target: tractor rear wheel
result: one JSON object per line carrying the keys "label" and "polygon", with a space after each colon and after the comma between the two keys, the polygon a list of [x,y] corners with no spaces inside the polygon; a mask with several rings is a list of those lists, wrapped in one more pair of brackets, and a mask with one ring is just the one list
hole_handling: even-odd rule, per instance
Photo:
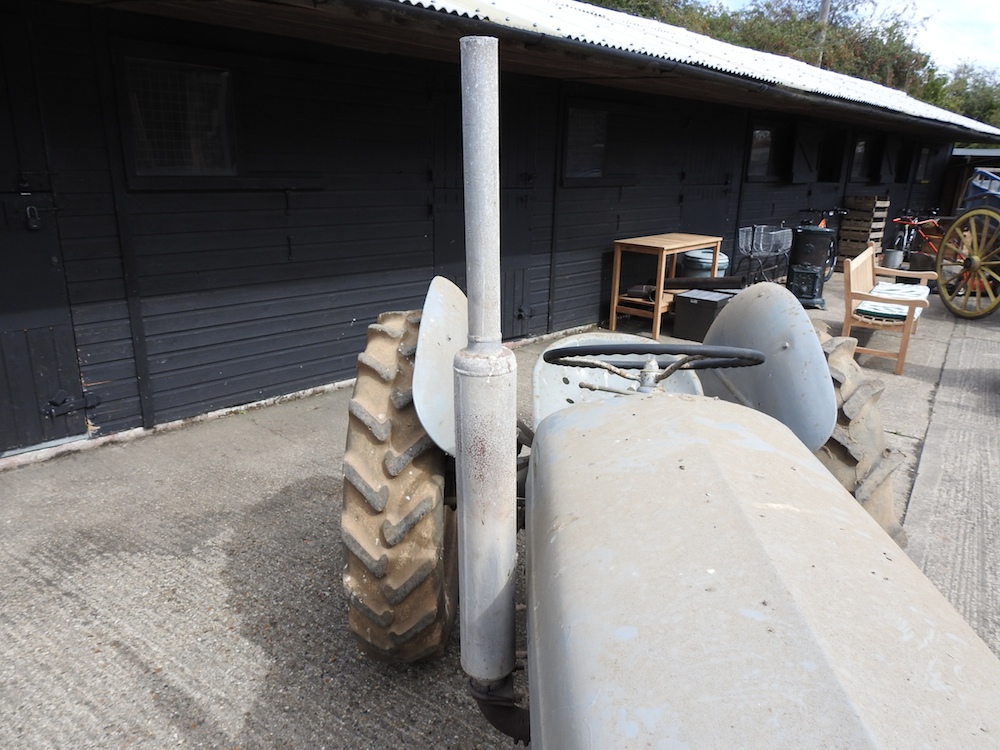
{"label": "tractor rear wheel", "polygon": [[865,373],[854,359],[857,340],[849,337],[832,337],[820,333],[821,340],[835,388],[838,416],[833,435],[816,454],[827,468],[902,548],[906,545],[906,533],[898,522],[891,475],[904,459],[901,453],[887,447],[884,429],[877,405],[884,388],[883,382]]}
{"label": "tractor rear wheel", "polygon": [[420,312],[383,313],[369,328],[367,346],[358,359],[357,378],[349,408],[349,422],[344,463],[342,535],[346,558],[343,581],[349,603],[348,624],[365,652],[387,662],[409,662],[443,655],[454,620],[457,598],[456,532],[455,512],[444,504],[445,456],[422,428],[412,400],[411,384]]}

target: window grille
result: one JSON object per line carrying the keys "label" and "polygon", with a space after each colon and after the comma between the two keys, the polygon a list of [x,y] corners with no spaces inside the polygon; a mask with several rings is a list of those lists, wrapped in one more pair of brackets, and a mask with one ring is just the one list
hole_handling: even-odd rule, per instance
{"label": "window grille", "polygon": [[599,178],[605,176],[605,164],[608,128],[608,112],[603,110],[575,108],[571,108],[569,112],[566,154],[565,178]]}
{"label": "window grille", "polygon": [[125,63],[134,170],[137,175],[190,175],[195,176],[232,175],[236,174],[232,133],[231,76],[229,71],[215,68],[136,58],[126,58]]}

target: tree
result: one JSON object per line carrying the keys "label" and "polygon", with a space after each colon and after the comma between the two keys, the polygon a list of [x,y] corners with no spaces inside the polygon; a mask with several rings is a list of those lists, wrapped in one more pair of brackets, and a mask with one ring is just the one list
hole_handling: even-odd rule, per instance
{"label": "tree", "polygon": [[964,62],[956,68],[944,90],[942,105],[948,108],[972,118],[1000,128],[1000,71],[987,69]]}
{"label": "tree", "polygon": [[926,20],[919,17],[913,3],[880,12],[875,0],[830,0],[829,17],[825,24],[821,19],[822,0],[754,0],[746,7],[736,11],[697,0],[589,0],[594,4],[678,26],[733,44],[789,57],[858,78],[872,81],[904,91],[918,99],[1000,127],[1000,72],[966,64],[960,65],[950,77],[938,70],[927,55],[914,47],[914,34]]}

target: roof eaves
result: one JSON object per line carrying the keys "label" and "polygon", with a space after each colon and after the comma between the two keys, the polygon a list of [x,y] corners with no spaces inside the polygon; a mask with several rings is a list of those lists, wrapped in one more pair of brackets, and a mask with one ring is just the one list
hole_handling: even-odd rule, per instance
{"label": "roof eaves", "polygon": [[732,45],[675,26],[572,0],[394,0],[400,3],[499,25],[506,28],[561,39],[608,50],[612,54],[616,51],[717,72],[750,82],[764,83],[789,92],[843,101],[936,124],[950,126],[968,136],[983,136],[990,140],[1000,140],[1000,129],[915,99],[904,92],[869,81],[818,68],[802,61]]}

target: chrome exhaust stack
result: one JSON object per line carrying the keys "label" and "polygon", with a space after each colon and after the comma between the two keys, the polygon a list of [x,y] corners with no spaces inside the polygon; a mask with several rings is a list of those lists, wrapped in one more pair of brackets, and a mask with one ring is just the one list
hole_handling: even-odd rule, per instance
{"label": "chrome exhaust stack", "polygon": [[506,680],[515,668],[514,595],[517,556],[516,449],[516,361],[512,352],[502,344],[499,191],[499,85],[498,40],[486,37],[468,37],[461,39],[466,247],[469,312],[468,343],[454,358],[456,449],[458,503],[461,664],[477,689],[487,691]]}

